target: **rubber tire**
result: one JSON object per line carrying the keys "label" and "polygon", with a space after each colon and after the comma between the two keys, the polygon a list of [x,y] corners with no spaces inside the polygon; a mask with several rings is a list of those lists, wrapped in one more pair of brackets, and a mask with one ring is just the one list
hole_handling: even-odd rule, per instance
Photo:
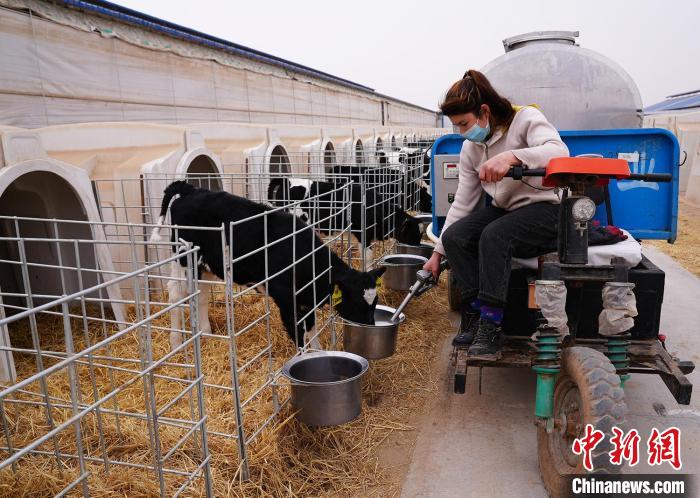
{"label": "rubber tire", "polygon": [[461,291],[458,283],[457,283],[452,271],[447,271],[447,282],[448,302],[450,310],[455,311],[461,311],[462,302]]}
{"label": "rubber tire", "polygon": [[[624,428],[627,407],[624,400],[624,392],[620,385],[620,380],[608,358],[600,352],[586,347],[569,347],[562,351],[562,371],[555,384],[554,395],[555,417],[557,413],[557,403],[573,382],[579,392],[581,403],[580,411],[583,418],[583,427],[589,423],[605,434],[605,438],[597,445],[592,455],[594,473],[620,473],[620,467],[611,464],[608,453],[612,448],[610,441],[613,426]],[[552,454],[551,439],[544,427],[538,424],[538,460],[541,477],[550,496],[557,498],[570,495],[569,482],[565,475],[573,473],[580,474],[587,473],[582,464],[582,456],[578,460],[578,464],[575,468],[565,463],[568,471],[561,473],[557,466],[558,459]]]}

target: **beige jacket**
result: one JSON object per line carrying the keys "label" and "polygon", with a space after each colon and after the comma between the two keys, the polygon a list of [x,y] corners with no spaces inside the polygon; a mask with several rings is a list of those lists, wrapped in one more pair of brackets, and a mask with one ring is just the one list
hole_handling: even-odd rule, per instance
{"label": "beige jacket", "polygon": [[[511,151],[523,164],[526,168],[545,168],[551,158],[569,156],[569,151],[556,130],[539,110],[533,107],[524,107],[517,111],[510,127],[504,132],[500,129],[495,131],[492,136],[485,144],[475,143],[465,140],[460,153],[459,174],[459,182],[453,203],[448,211],[443,231],[454,222],[470,214],[477,206],[484,191],[493,198],[493,205],[511,211],[533,203],[542,202],[559,203],[559,197],[554,190],[536,190],[542,187],[542,179],[538,177],[525,177],[522,182],[506,178],[496,183],[480,182],[478,174],[481,166],[485,161],[504,151]],[[434,250],[445,255],[442,243],[438,242]]]}

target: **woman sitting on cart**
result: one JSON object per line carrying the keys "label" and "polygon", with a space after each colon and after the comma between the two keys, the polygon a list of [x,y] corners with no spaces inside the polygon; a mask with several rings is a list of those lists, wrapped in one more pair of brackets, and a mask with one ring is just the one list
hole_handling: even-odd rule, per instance
{"label": "woman sitting on cart", "polygon": [[[539,110],[531,106],[516,108],[505,98],[498,94],[483,74],[475,70],[468,70],[462,79],[451,86],[440,108],[465,139],[460,154],[458,187],[435,251],[425,266],[437,279],[441,259],[446,256],[462,292],[461,324],[452,344],[468,349],[468,356],[488,360],[496,360],[499,356],[503,311],[507,297],[512,257],[531,258],[556,250],[559,196],[555,190],[543,188],[541,177],[529,177],[523,181],[501,180],[513,165],[528,168],[544,168],[552,158],[568,156],[569,152],[557,131]],[[491,205],[480,207],[483,192],[491,197]]]}

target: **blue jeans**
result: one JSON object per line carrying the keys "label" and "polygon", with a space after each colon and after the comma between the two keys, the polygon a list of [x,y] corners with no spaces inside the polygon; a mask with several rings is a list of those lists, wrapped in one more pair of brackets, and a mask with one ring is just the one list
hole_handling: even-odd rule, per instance
{"label": "blue jeans", "polygon": [[468,303],[477,297],[486,303],[503,307],[507,297],[512,257],[531,258],[557,250],[557,229],[559,205],[542,202],[528,205],[512,211],[490,206],[477,210],[449,226],[442,235],[441,239],[451,268],[462,291],[463,303]]}

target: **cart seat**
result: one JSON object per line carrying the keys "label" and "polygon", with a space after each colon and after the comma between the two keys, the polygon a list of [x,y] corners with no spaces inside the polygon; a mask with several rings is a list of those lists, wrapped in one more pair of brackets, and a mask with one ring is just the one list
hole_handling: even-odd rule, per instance
{"label": "cart seat", "polygon": [[[641,262],[642,258],[641,244],[633,238],[630,233],[623,229],[622,230],[628,238],[625,240],[614,244],[594,246],[589,247],[588,252],[589,265],[597,266],[610,264],[611,258],[615,257],[622,258],[625,262],[628,268],[634,268]],[[526,268],[536,270],[538,266],[538,257],[532,258],[512,258],[512,268]]]}

